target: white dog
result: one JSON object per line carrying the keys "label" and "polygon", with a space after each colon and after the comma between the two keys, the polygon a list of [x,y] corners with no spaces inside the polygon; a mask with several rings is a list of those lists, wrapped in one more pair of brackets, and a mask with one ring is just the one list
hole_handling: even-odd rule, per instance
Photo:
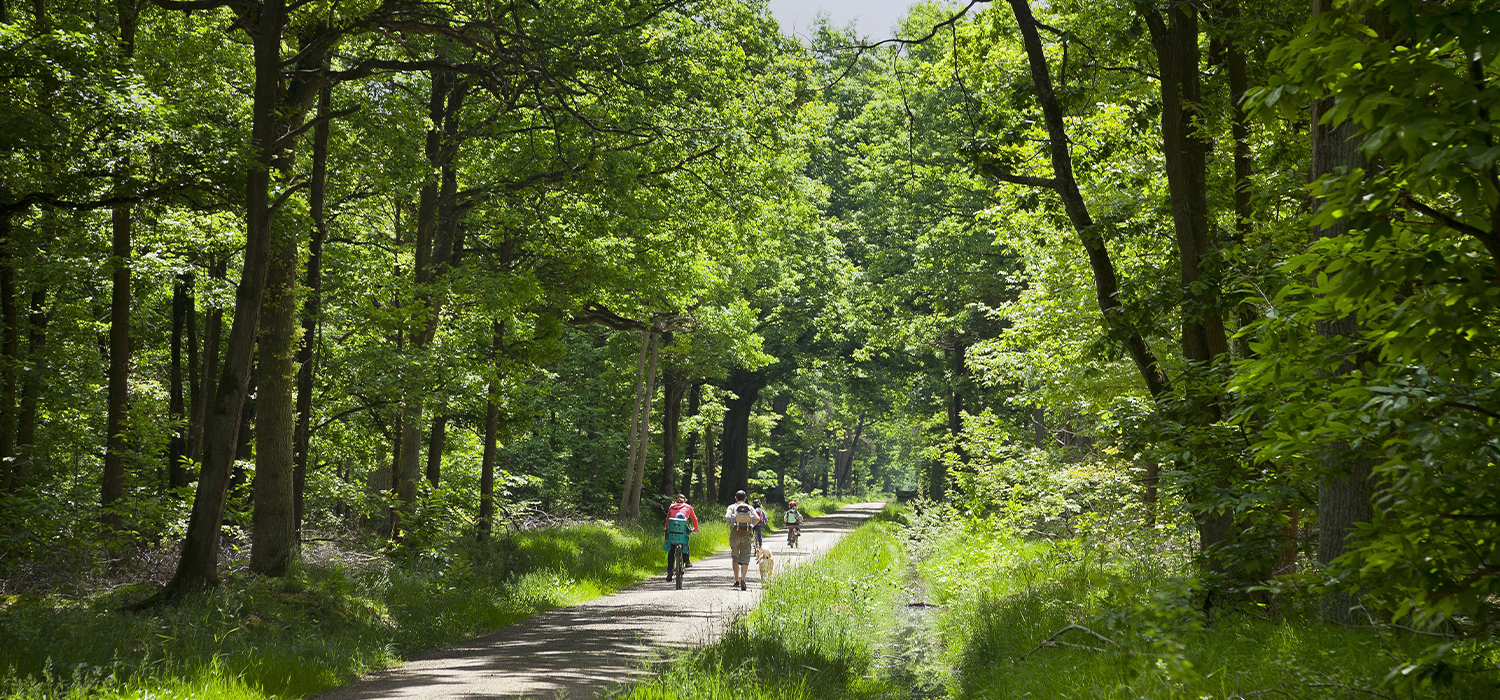
{"label": "white dog", "polygon": [[759,567],[760,579],[763,582],[770,577],[774,569],[775,563],[771,553],[763,548],[757,548],[755,552],[755,558]]}

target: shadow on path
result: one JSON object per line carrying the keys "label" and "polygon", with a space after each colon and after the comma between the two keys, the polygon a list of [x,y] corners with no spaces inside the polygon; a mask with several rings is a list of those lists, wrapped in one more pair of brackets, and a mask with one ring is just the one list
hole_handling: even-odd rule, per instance
{"label": "shadow on path", "polygon": [[[730,588],[731,577],[727,551],[699,559],[686,573],[681,591],[659,576],[595,600],[534,615],[518,623],[434,652],[318,696],[316,700],[345,700],[463,698],[590,698],[611,687],[633,681],[657,649],[708,644],[718,637],[735,617],[754,605],[759,599],[760,587],[753,564],[748,592]],[[884,502],[853,504],[836,512],[805,522],[798,549],[788,550],[779,532],[764,542],[778,560],[778,572],[815,559],[853,529],[880,511]]]}

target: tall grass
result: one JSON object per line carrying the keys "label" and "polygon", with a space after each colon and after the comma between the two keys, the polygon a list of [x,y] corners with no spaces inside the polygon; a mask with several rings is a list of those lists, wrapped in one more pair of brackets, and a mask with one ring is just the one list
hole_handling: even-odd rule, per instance
{"label": "tall grass", "polygon": [[[665,570],[660,531],[654,527],[620,529],[606,524],[584,524],[507,534],[484,546],[426,556],[408,564],[391,565],[380,559],[365,567],[305,566],[276,581],[231,571],[221,586],[148,616],[115,612],[123,603],[146,596],[143,588],[123,589],[85,599],[8,595],[0,605],[0,694],[21,699],[187,697],[226,698],[300,697],[325,690],[419,652],[514,622],[538,612],[603,595]],[[727,527],[710,520],[691,542],[696,557],[727,545]]]}
{"label": "tall grass", "polygon": [[[1081,540],[1025,541],[1003,531],[974,523],[928,534],[929,553],[920,568],[932,600],[942,606],[939,623],[948,662],[960,671],[952,694],[958,698],[1092,699],[1097,698],[1181,698],[1185,700],[1222,700],[1261,698],[1397,698],[1472,699],[1500,697],[1496,674],[1456,674],[1448,686],[1394,687],[1383,682],[1398,656],[1418,653],[1431,639],[1328,625],[1292,608],[1274,614],[1230,613],[1208,624],[1193,603],[1192,580],[1151,552],[1108,551]],[[1083,626],[1053,638],[1064,645],[1038,646],[1069,625]]]}
{"label": "tall grass", "polygon": [[772,578],[756,610],[734,624],[717,643],[683,654],[653,679],[620,692],[617,697],[641,700],[675,698],[797,700],[819,698],[882,698],[901,691],[876,672],[879,652],[891,631],[894,607],[904,602],[901,592],[905,562],[893,523],[872,521],[855,530],[821,559]]}

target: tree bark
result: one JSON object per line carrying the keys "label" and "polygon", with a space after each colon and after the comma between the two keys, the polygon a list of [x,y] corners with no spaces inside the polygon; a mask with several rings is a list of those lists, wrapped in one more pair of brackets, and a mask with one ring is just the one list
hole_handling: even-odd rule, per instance
{"label": "tree bark", "polygon": [[644,395],[646,359],[650,351],[651,335],[650,331],[642,331],[641,349],[639,350],[635,387],[635,396],[628,440],[628,457],[622,487],[618,517],[618,521],[623,524],[629,523],[630,502],[637,463],[636,457],[640,440],[640,427],[642,408],[645,399]]}
{"label": "tree bark", "polygon": [[715,442],[712,424],[704,427],[704,449],[705,453],[704,464],[704,477],[703,482],[706,490],[704,494],[704,498],[715,498],[719,492],[718,481],[718,450]]}
{"label": "tree bark", "polygon": [[[216,393],[222,342],[223,310],[215,307],[205,311],[204,322],[202,363],[200,373],[201,381],[197,395],[193,421],[190,425],[188,452],[198,464],[199,472],[206,458],[204,451],[205,442],[204,435],[208,418]],[[210,279],[223,280],[227,277],[227,262],[222,257],[210,265]],[[190,482],[198,477],[197,472],[189,475]]]}
{"label": "tree bark", "polygon": [[[689,432],[685,455],[685,466],[679,493],[689,497],[694,496],[693,491],[695,465],[701,464],[697,458],[698,432],[694,430]],[[692,418],[697,416],[699,412],[701,399],[701,384],[694,383],[688,393],[688,417]],[[701,470],[701,465],[697,468]]]}
{"label": "tree bark", "polygon": [[434,417],[430,431],[425,475],[432,488],[436,489],[440,482],[442,458],[445,447],[448,416],[441,413]]}
{"label": "tree bark", "polygon": [[679,430],[682,399],[688,388],[687,384],[680,371],[669,369],[663,373],[663,394],[664,398],[663,417],[663,467],[659,490],[662,495],[670,499],[674,493],[677,464],[679,460],[678,452]]}
{"label": "tree bark", "polygon": [[[1317,561],[1324,567],[1353,548],[1352,536],[1356,525],[1370,520],[1373,515],[1374,486],[1372,472],[1373,462],[1357,454],[1348,443],[1336,442],[1326,447],[1320,456],[1320,471],[1325,475],[1318,486],[1318,544]],[[1331,106],[1331,97],[1313,101],[1311,108],[1311,180],[1327,175],[1367,168],[1369,164],[1358,146],[1360,140],[1356,125],[1352,121],[1332,126],[1320,123],[1324,111]],[[1328,593],[1320,603],[1321,614],[1335,621],[1345,623],[1358,622],[1353,609],[1360,604],[1360,595],[1341,591]],[[1317,323],[1317,332],[1326,338],[1348,338],[1358,334],[1359,328],[1353,316]],[[1333,227],[1314,230],[1319,239],[1343,235],[1346,227],[1341,223]],[[1314,15],[1337,10],[1331,0],[1313,0],[1312,11]],[[1355,363],[1347,361],[1335,371],[1341,376],[1355,369]],[[1314,201],[1314,210],[1320,206],[1320,202]]]}
{"label": "tree bark", "polygon": [[491,379],[488,393],[482,462],[481,466],[478,541],[487,541],[490,534],[495,512],[494,481],[499,421],[499,403],[503,374],[499,365],[504,345],[504,323],[497,320],[493,325],[492,360],[495,364],[495,374]]}
{"label": "tree bark", "polygon": [[183,343],[187,325],[187,319],[190,315],[190,291],[193,283],[192,272],[182,272],[174,285],[171,320],[169,382],[169,413],[173,426],[168,449],[166,469],[167,475],[166,484],[170,489],[185,483],[183,462],[187,457],[187,420],[183,381]]}
{"label": "tree bark", "polygon": [[[18,331],[19,319],[15,307],[15,271],[12,215],[6,214],[0,221],[0,321],[3,325],[3,337],[0,341],[0,363],[0,425],[0,474],[7,492],[13,487],[17,470],[15,405],[17,366],[13,359],[18,345]],[[106,477],[106,490],[109,483]]]}
{"label": "tree bark", "polygon": [[650,333],[650,352],[646,376],[645,401],[640,423],[640,436],[638,442],[639,454],[636,459],[637,466],[634,470],[635,477],[631,495],[630,523],[639,522],[641,497],[649,449],[650,420],[656,384],[660,344],[660,333]]}
{"label": "tree bark", "polygon": [[722,473],[719,480],[719,498],[721,502],[728,503],[734,500],[733,494],[739,490],[748,490],[749,465],[748,460],[748,436],[749,421],[761,389],[766,386],[766,380],[759,375],[739,369],[730,372],[728,389],[737,397],[729,402],[725,413],[723,433]]}
{"label": "tree bark", "polygon": [[[131,357],[129,324],[131,297],[130,285],[132,206],[127,203],[112,207],[111,226],[111,267],[112,287],[109,338],[109,362],[107,378],[106,441],[100,502],[103,522],[114,529],[124,527],[123,517],[113,509],[124,494],[126,453],[128,446],[125,432],[128,407],[128,385]],[[123,61],[127,63],[133,58],[138,5],[131,0],[116,0],[120,31],[120,50]],[[122,156],[113,177],[116,196],[128,196],[128,156]],[[13,308],[6,308],[6,353],[9,358],[13,352]],[[7,378],[3,408],[8,424],[14,405],[13,380]],[[9,424],[5,428],[6,436],[0,436],[0,457],[13,455],[13,434]],[[0,291],[7,306],[13,305],[13,290],[0,281]]]}
{"label": "tree bark", "polygon": [[[252,99],[252,143],[254,156],[247,175],[246,204],[246,240],[242,275],[236,290],[235,313],[226,347],[222,372],[216,384],[213,406],[205,427],[205,456],[178,568],[162,595],[167,601],[218,582],[219,537],[240,426],[240,415],[249,382],[271,254],[272,221],[276,210],[270,194],[271,171],[290,173],[290,159],[281,157],[286,145],[277,142],[297,127],[311,102],[303,90],[290,90],[283,96],[281,47],[287,19],[285,0],[265,0],[247,20],[253,45],[255,78]],[[322,65],[320,55],[312,66]]]}
{"label": "tree bark", "polygon": [[[305,511],[304,498],[310,455],[312,399],[315,371],[313,360],[321,314],[322,261],[323,245],[328,230],[325,213],[328,149],[330,133],[330,119],[323,119],[314,128],[314,134],[309,196],[309,210],[312,223],[304,285],[306,299],[303,306],[300,341],[297,358],[298,365],[296,401],[296,422],[294,434],[294,525],[299,542]],[[330,114],[331,87],[326,86],[320,91],[318,110],[320,118]]]}
{"label": "tree bark", "polygon": [[254,503],[250,568],[253,572],[268,576],[282,576],[296,555],[293,439],[295,426],[294,404],[297,301],[297,241],[290,222],[273,223],[274,234],[272,261],[267,277],[257,350],[259,356],[256,427],[258,437],[255,451],[256,469],[253,483]]}
{"label": "tree bark", "polygon": [[[412,350],[419,352],[426,348],[437,332],[445,297],[436,284],[452,264],[458,225],[456,168],[453,164],[459,147],[458,120],[468,88],[457,82],[453,73],[448,71],[434,71],[430,73],[429,120],[425,149],[428,162],[438,174],[438,181],[425,183],[420,194],[416,227],[416,244],[414,274],[419,299],[426,304],[426,317],[422,327],[411,338]],[[420,475],[420,443],[425,396],[415,390],[407,402],[403,422],[401,465],[396,476],[398,508],[394,517],[393,536],[400,537],[402,513],[409,513],[415,506]]]}
{"label": "tree bark", "polygon": [[[15,485],[22,483],[27,473],[33,469],[35,464],[34,446],[40,395],[45,384],[44,369],[41,365],[41,352],[44,346],[47,317],[45,309],[47,290],[43,285],[32,292],[29,318],[28,347],[24,373],[21,379],[21,395],[16,442],[16,456],[10,473]],[[8,484],[0,490],[9,490]]]}
{"label": "tree bark", "polygon": [[1159,397],[1169,391],[1169,383],[1156,357],[1130,319],[1118,298],[1119,288],[1116,271],[1104,241],[1095,226],[1074,176],[1064,115],[1053,89],[1049,67],[1028,0],[1009,0],[1022,35],[1038,103],[1043,113],[1048,138],[1053,177],[1048,186],[1059,194],[1066,213],[1087,252],[1096,288],[1096,298],[1106,330],[1123,345],[1152,396]]}

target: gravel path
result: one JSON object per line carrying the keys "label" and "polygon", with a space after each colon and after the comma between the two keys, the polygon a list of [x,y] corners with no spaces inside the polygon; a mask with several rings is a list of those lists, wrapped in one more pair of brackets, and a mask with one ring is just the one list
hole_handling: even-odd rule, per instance
{"label": "gravel path", "polygon": [[[642,667],[658,648],[703,645],[716,639],[732,619],[757,603],[761,588],[753,561],[748,591],[732,590],[728,551],[696,561],[685,577],[683,590],[677,590],[660,576],[600,599],[535,615],[520,622],[373,675],[319,696],[317,700],[433,699],[591,698],[610,687],[629,682],[644,673]],[[880,511],[884,502],[855,504],[806,522],[798,549],[788,550],[780,532],[765,541],[775,558],[777,572],[812,560],[828,550],[851,530]]]}

